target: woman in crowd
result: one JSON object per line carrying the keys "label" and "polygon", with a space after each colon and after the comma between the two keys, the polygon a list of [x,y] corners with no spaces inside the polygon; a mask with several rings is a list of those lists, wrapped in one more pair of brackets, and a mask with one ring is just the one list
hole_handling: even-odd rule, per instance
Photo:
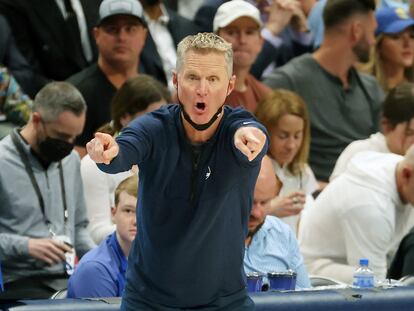
{"label": "woman in crowd", "polygon": [[414,21],[403,8],[382,8],[377,11],[376,16],[378,25],[375,33],[376,37],[376,43],[375,47],[372,51],[371,60],[363,69],[375,76],[386,93],[400,83],[406,81],[413,82],[414,38]]}
{"label": "woman in crowd", "polygon": [[275,90],[267,95],[259,105],[256,114],[257,118],[266,128],[270,136],[269,156],[271,157],[276,175],[283,184],[278,196],[271,203],[271,214],[280,218],[292,227],[293,231],[297,232],[299,217],[307,199],[312,200],[311,194],[319,189],[315,176],[307,163],[309,150],[310,138],[310,127],[308,113],[302,99],[296,94],[287,90]]}
{"label": "woman in crowd", "polygon": [[[129,171],[113,175],[107,174],[99,170],[87,154],[81,161],[81,170],[88,215],[90,223],[89,228],[91,236],[97,245],[107,236],[115,230],[115,226],[111,220],[111,207],[113,206],[114,192],[118,184],[123,180],[133,174],[134,169]],[[126,81],[115,95],[112,101],[112,122],[102,127],[97,131],[108,133],[115,136],[133,119],[148,112],[158,109],[162,105],[170,101],[170,95],[165,87],[159,82],[150,76],[144,75],[140,75]]]}

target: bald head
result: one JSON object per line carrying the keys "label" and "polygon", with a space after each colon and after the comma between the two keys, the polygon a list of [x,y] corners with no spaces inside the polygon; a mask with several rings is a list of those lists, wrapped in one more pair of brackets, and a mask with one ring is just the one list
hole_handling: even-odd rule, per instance
{"label": "bald head", "polygon": [[254,201],[248,223],[249,235],[253,235],[261,226],[264,222],[267,214],[269,210],[268,209],[270,202],[278,193],[281,187],[280,181],[276,178],[270,158],[267,156],[265,156],[262,161],[261,165],[261,169],[257,180],[254,192]]}
{"label": "bald head", "polygon": [[270,158],[268,156],[264,156],[262,160],[261,167],[257,180],[255,188],[254,197],[256,200],[256,193],[259,193],[263,195],[268,196],[275,197],[279,191],[281,186],[281,182],[276,178]]}

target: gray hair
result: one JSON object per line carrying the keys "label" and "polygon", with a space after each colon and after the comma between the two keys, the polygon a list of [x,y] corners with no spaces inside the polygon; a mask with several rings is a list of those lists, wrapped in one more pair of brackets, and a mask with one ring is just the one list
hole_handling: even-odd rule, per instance
{"label": "gray hair", "polygon": [[77,116],[79,116],[86,111],[86,104],[82,95],[72,84],[65,82],[50,82],[40,90],[35,97],[33,107],[33,112],[40,112],[44,121],[52,121],[57,119],[62,112],[69,111],[73,113]]}
{"label": "gray hair", "polygon": [[227,66],[227,72],[230,78],[233,72],[233,53],[231,44],[229,43],[219,36],[213,33],[199,33],[196,35],[191,35],[186,37],[178,44],[177,51],[177,57],[176,68],[177,72],[180,71],[183,65],[184,61],[185,54],[190,50],[196,51],[201,53],[214,52],[223,53],[224,55]]}

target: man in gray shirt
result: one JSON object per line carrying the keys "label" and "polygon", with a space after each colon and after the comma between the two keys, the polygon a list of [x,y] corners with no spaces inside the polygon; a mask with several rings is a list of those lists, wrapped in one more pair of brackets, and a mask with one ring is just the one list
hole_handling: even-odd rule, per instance
{"label": "man in gray shirt", "polygon": [[273,72],[264,82],[273,88],[282,88],[291,90],[299,94],[305,101],[310,114],[311,122],[311,131],[310,164],[318,180],[327,182],[337,158],[344,148],[352,141],[366,138],[371,134],[378,131],[380,116],[380,106],[383,96],[382,91],[374,78],[357,72],[354,66],[357,61],[364,62],[368,61],[370,48],[375,42],[374,31],[376,27],[376,22],[374,14],[375,6],[375,0],[329,0],[324,11],[325,37],[321,46],[316,52],[299,57]]}
{"label": "man in gray shirt", "polygon": [[80,170],[80,157],[73,149],[74,138],[81,133],[84,125],[86,105],[80,93],[71,85],[65,82],[54,82],[45,86],[35,97],[33,109],[29,122],[23,129],[14,131],[0,142],[0,228],[0,259],[3,274],[5,291],[0,294],[0,299],[33,298],[47,298],[57,290],[66,287],[67,276],[73,269],[75,254],[80,256],[93,247],[94,243],[89,236],[86,228],[88,223],[86,214]]}

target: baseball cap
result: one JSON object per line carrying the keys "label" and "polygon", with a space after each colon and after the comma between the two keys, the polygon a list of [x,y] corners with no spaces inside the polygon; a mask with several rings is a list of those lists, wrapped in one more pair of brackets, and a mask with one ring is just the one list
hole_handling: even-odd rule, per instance
{"label": "baseball cap", "polygon": [[104,0],[101,4],[99,8],[99,16],[98,25],[102,24],[104,20],[112,16],[119,15],[130,15],[138,18],[141,23],[146,27],[146,23],[143,16],[143,9],[141,3],[137,0]]}
{"label": "baseball cap", "polygon": [[376,36],[383,33],[386,34],[394,34],[399,33],[403,31],[407,28],[414,25],[414,19],[409,16],[407,11],[402,8],[382,8],[376,12],[376,17],[378,26],[375,32]]}
{"label": "baseball cap", "polygon": [[237,19],[241,17],[249,17],[253,19],[261,28],[262,26],[260,12],[255,6],[246,1],[242,0],[233,0],[224,3],[219,7],[215,15],[213,22],[213,31],[217,32],[219,28],[225,27]]}

